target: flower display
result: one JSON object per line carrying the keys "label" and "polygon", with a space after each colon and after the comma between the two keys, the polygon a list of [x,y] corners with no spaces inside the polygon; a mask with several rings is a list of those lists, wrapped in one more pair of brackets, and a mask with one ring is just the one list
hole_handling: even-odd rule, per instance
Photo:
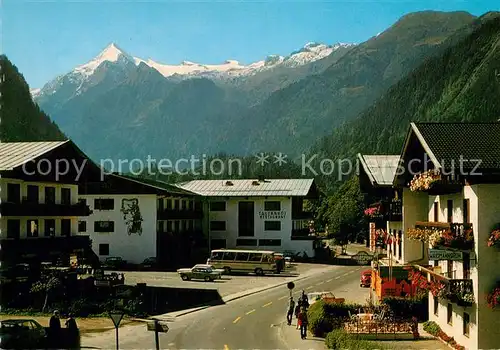
{"label": "flower display", "polygon": [[465,293],[460,296],[460,298],[461,300],[467,303],[469,303],[471,304],[475,302],[474,295],[471,293]]}
{"label": "flower display", "polygon": [[430,228],[411,228],[407,230],[407,235],[410,240],[418,240],[428,242],[433,246],[439,245],[443,241],[442,237],[446,230],[442,230]]}
{"label": "flower display", "polygon": [[425,191],[431,189],[432,185],[437,182],[441,180],[441,175],[438,170],[429,170],[414,176],[410,183],[410,191]]}
{"label": "flower display", "polygon": [[370,207],[365,210],[364,213],[367,216],[374,216],[379,214],[380,210],[380,208],[378,207]]}
{"label": "flower display", "polygon": [[495,246],[500,247],[500,229],[495,229],[497,230],[493,230],[490,235],[487,243],[489,247],[491,247]]}
{"label": "flower display", "polygon": [[432,281],[430,284],[430,290],[433,296],[439,298],[444,298],[446,295],[446,286],[443,282],[439,281]]}
{"label": "flower display", "polygon": [[486,299],[487,299],[488,306],[493,309],[494,308],[496,308],[500,306],[500,287],[496,287],[493,291],[488,294]]}

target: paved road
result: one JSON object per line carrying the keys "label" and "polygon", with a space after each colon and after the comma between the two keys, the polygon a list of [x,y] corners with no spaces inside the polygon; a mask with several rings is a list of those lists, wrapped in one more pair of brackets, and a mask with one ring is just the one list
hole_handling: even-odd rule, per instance
{"label": "paved road", "polygon": [[[165,349],[244,349],[285,349],[290,347],[289,343],[285,342],[279,331],[281,325],[285,320],[289,294],[287,287],[280,287],[239,299],[226,304],[205,309],[194,313],[179,317],[176,321],[169,324],[170,332],[160,335],[160,348]],[[326,291],[333,291],[337,297],[342,297],[349,301],[364,302],[368,295],[368,289],[359,288],[359,272],[367,267],[339,266],[331,266],[331,270],[296,282],[295,296],[298,296],[303,289],[307,292]],[[124,327],[120,329],[120,349],[149,349],[154,348],[154,333],[146,331],[146,325]],[[114,334],[110,333],[93,338],[82,338],[83,347],[106,348],[112,348],[114,344]],[[296,338],[301,341],[297,330]]]}

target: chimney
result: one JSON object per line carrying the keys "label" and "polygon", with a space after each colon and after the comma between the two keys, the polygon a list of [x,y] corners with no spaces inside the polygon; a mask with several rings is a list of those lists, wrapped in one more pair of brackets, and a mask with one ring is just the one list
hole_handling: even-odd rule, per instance
{"label": "chimney", "polygon": [[258,177],[258,181],[261,182],[265,182],[265,178],[264,175],[259,175]]}

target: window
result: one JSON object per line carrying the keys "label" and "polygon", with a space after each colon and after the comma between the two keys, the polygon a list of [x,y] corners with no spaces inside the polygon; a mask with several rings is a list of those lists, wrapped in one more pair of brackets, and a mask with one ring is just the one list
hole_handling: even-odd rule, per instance
{"label": "window", "polygon": [[281,240],[279,239],[260,239],[259,242],[259,246],[281,246]]}
{"label": "window", "polygon": [[27,202],[32,203],[39,203],[39,187],[35,185],[28,185],[27,188]]}
{"label": "window", "polygon": [[180,222],[181,221],[178,220],[174,221],[174,232],[180,232]]}
{"label": "window", "polygon": [[280,231],[281,229],[281,222],[279,221],[265,221],[264,224],[264,230],[267,231]]}
{"label": "window", "polygon": [[71,189],[67,188],[62,188],[61,191],[61,204],[66,205],[70,205],[71,203]]}
{"label": "window", "polygon": [[185,200],[180,201],[182,202],[182,210],[187,210],[187,201]]}
{"label": "window", "polygon": [[78,201],[80,204],[86,206],[87,204],[87,200],[84,198],[79,198]]}
{"label": "window", "polygon": [[238,261],[248,261],[249,255],[249,253],[242,252],[238,252],[237,254],[236,252],[236,256],[235,260]]}
{"label": "window", "polygon": [[470,333],[470,316],[469,314],[464,312],[463,315],[463,334],[468,337]]}
{"label": "window", "polygon": [[200,220],[195,220],[194,223],[195,230],[197,230],[197,231],[202,229],[202,221]]}
{"label": "window", "polygon": [[175,200],[174,201],[174,210],[179,210],[180,208],[180,204],[178,199],[177,199]]}
{"label": "window", "polygon": [[159,198],[157,203],[158,209],[158,211],[163,211],[164,209],[164,198]]}
{"label": "window", "polygon": [[62,219],[61,222],[61,236],[64,236],[69,237],[71,234],[71,220],[69,219]]}
{"label": "window", "polygon": [[453,307],[451,303],[448,303],[447,308],[447,323],[451,325],[452,325],[453,321]]}
{"label": "window", "polygon": [[447,203],[447,222],[452,223],[453,221],[453,200],[448,200]]}
{"label": "window", "polygon": [[226,222],[224,221],[211,221],[210,224],[210,230],[213,231],[225,231],[226,229]]}
{"label": "window", "polygon": [[97,210],[113,210],[114,208],[114,199],[110,198],[111,199],[94,199],[94,209]]}
{"label": "window", "polygon": [[451,260],[447,260],[447,271],[446,273],[448,278],[452,279],[453,277],[454,279],[453,266],[453,261]]}
{"label": "window", "polygon": [[38,237],[38,220],[34,219],[35,220],[27,220],[27,237]]}
{"label": "window", "polygon": [[53,219],[45,219],[44,224],[44,236],[46,237],[53,236],[51,237],[55,236],[55,220]]}
{"label": "window", "polygon": [[439,220],[439,202],[434,202],[433,211],[434,211],[433,216],[434,216],[433,220],[434,222],[438,222]]}
{"label": "window", "polygon": [[433,303],[434,315],[438,316],[439,304],[438,298],[437,297],[433,297]]}
{"label": "window", "polygon": [[468,252],[464,252],[462,253],[463,259],[463,263],[462,261],[463,267],[463,279],[470,279],[470,253]]}
{"label": "window", "polygon": [[94,224],[94,231],[97,232],[114,232],[114,222],[112,221],[95,221]]}
{"label": "window", "polygon": [[280,211],[281,209],[281,205],[280,201],[265,201],[264,204],[264,210],[267,211]]}
{"label": "window", "polygon": [[7,201],[9,202],[16,203],[20,203],[21,197],[21,195],[20,184],[16,184],[8,183],[7,186]]}
{"label": "window", "polygon": [[470,200],[468,199],[464,199],[463,202],[463,222],[466,223],[470,223]]}
{"label": "window", "polygon": [[54,199],[56,198],[55,193],[55,187],[45,187],[45,203],[48,204],[55,204],[56,200]]}
{"label": "window", "polygon": [[188,209],[192,211],[194,208],[194,200],[189,200],[188,203]]}
{"label": "window", "polygon": [[78,232],[86,232],[87,230],[86,225],[86,221],[79,221],[78,224]]}
{"label": "window", "polygon": [[167,210],[171,210],[172,208],[172,200],[170,199],[166,199],[166,208]]}
{"label": "window", "polygon": [[249,261],[256,262],[260,262],[262,259],[262,255],[264,254],[260,253],[250,253]]}
{"label": "window", "polygon": [[166,232],[173,232],[173,222],[170,220],[168,220],[166,224]]}
{"label": "window", "polygon": [[99,255],[103,255],[108,256],[109,254],[109,244],[99,244]]}
{"label": "window", "polygon": [[[212,239],[211,242],[211,249],[222,249],[226,248],[226,240],[224,239]],[[213,253],[216,254],[220,254],[215,257],[213,255],[211,259],[220,260],[222,259],[222,253]]]}
{"label": "window", "polygon": [[226,211],[226,202],[224,201],[213,201],[215,202],[210,202],[210,211],[218,212],[222,211]]}
{"label": "window", "polygon": [[18,239],[20,238],[20,220],[13,220],[9,219],[8,221],[7,219],[7,238]]}
{"label": "window", "polygon": [[236,244],[238,246],[248,246],[253,247],[257,246],[257,239],[237,239]]}
{"label": "window", "polygon": [[235,261],[234,260],[236,256],[236,253],[232,252],[224,252],[224,256],[223,260],[231,261]]}

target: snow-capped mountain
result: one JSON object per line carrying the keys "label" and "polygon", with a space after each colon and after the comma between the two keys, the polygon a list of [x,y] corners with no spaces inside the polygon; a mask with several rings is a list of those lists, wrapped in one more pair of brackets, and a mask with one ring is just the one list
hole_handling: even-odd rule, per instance
{"label": "snow-capped mountain", "polygon": [[287,56],[271,55],[262,60],[246,65],[230,59],[220,64],[206,64],[184,61],[179,64],[166,64],[157,62],[152,59],[144,59],[130,55],[113,43],[109,44],[101,53],[87,63],[78,66],[68,73],[55,78],[41,89],[32,89],[33,96],[37,98],[44,95],[52,95],[63,83],[75,84],[77,94],[86,88],[86,85],[92,85],[93,76],[104,65],[112,65],[117,67],[130,69],[132,65],[138,66],[143,63],[154,69],[167,78],[185,79],[195,77],[203,77],[217,79],[244,77],[278,67],[292,68],[304,65],[324,58],[341,48],[347,48],[356,44],[345,44],[341,43],[330,45],[310,42],[300,49]]}

